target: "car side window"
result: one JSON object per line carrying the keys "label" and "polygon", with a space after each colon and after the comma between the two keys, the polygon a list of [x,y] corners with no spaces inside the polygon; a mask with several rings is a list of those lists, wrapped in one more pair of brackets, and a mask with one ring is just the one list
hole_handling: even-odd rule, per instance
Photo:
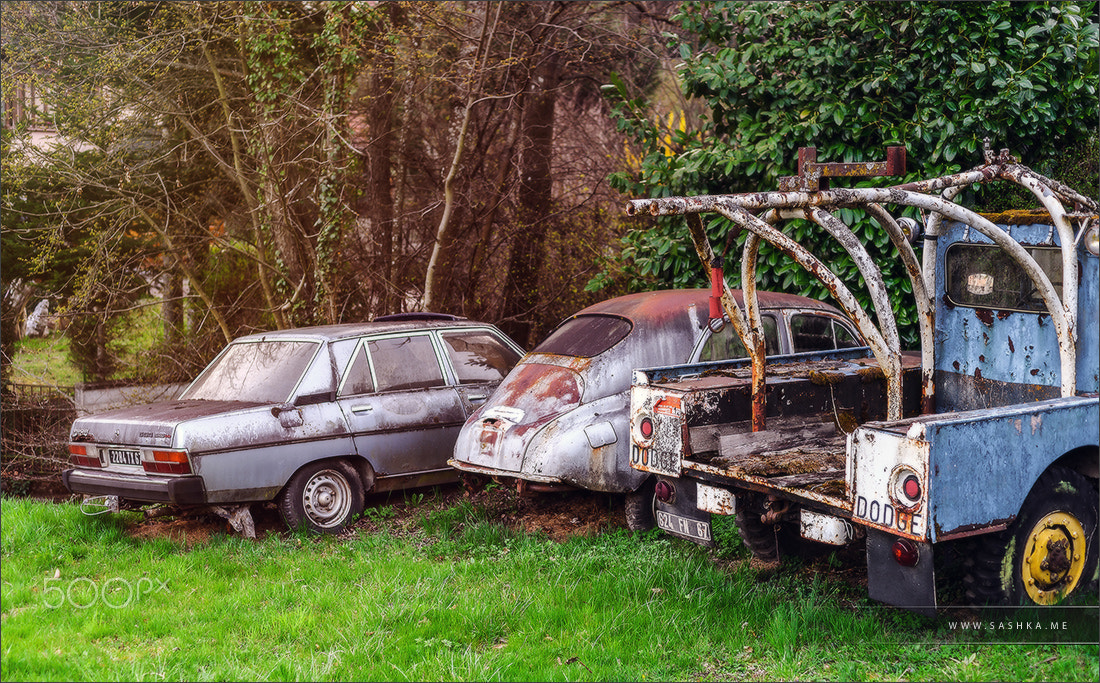
{"label": "car side window", "polygon": [[850,330],[842,324],[833,319],[832,324],[834,335],[836,342],[836,348],[840,349],[853,348],[863,345]]}
{"label": "car side window", "polygon": [[793,351],[800,352],[821,351],[856,347],[860,345],[856,339],[849,330],[830,317],[817,315],[803,314],[797,314],[791,318],[791,332]]}
{"label": "car side window", "polygon": [[[727,324],[720,332],[711,335],[705,343],[700,355],[700,362],[716,361],[741,358],[747,357],[747,353],[732,324]],[[774,355],[779,353],[777,325],[775,318],[769,315],[762,315],[761,320],[763,325],[765,338],[765,350],[768,355]]]}
{"label": "car side window", "polygon": [[338,394],[340,396],[347,396],[373,392],[374,386],[369,363],[365,347],[361,344],[356,347],[355,352],[344,376]]}
{"label": "car side window", "polygon": [[370,340],[367,345],[374,366],[376,387],[376,391],[407,390],[443,386],[445,382],[430,335],[412,335],[410,336]]}
{"label": "car side window", "polygon": [[445,347],[459,383],[464,384],[491,382],[498,382],[503,379],[519,360],[520,355],[486,331],[445,332],[441,335],[445,343]]}

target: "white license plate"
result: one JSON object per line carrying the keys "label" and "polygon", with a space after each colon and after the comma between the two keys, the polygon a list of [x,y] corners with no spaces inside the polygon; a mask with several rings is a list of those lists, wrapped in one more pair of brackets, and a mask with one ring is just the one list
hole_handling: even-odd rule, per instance
{"label": "white license plate", "polygon": [[695,540],[707,542],[712,541],[710,522],[701,521],[658,510],[656,516],[657,524],[659,528],[675,535]]}
{"label": "white license plate", "polygon": [[137,466],[141,466],[141,460],[140,451],[132,450],[108,449],[108,460],[113,464]]}

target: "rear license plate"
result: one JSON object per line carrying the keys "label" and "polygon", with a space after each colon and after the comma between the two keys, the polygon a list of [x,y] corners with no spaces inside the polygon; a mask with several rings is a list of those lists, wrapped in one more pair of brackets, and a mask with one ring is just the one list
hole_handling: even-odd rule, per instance
{"label": "rear license plate", "polygon": [[708,543],[712,541],[710,522],[697,520],[658,510],[656,516],[658,527],[672,534],[693,540],[703,541]]}
{"label": "rear license plate", "polygon": [[108,449],[108,458],[110,463],[115,464],[137,466],[141,465],[140,451],[132,450]]}

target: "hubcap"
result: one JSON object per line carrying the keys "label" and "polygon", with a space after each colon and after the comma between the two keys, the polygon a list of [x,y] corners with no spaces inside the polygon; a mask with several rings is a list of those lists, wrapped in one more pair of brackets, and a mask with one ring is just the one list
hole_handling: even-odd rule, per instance
{"label": "hubcap", "polygon": [[1033,601],[1038,604],[1052,604],[1073,591],[1079,581],[1084,567],[1086,546],[1083,526],[1077,518],[1065,512],[1052,512],[1040,520],[1032,529],[1028,537],[1021,565],[1021,574],[1025,589]]}
{"label": "hubcap", "polygon": [[321,528],[329,528],[337,526],[345,521],[350,510],[352,497],[350,485],[343,475],[333,470],[323,470],[312,477],[307,483],[303,492],[303,508],[306,515],[313,524]]}

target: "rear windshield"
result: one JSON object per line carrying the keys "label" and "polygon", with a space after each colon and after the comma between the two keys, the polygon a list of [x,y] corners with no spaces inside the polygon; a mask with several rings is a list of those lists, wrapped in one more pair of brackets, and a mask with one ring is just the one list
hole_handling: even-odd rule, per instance
{"label": "rear windshield", "polygon": [[257,342],[239,342],[230,345],[179,398],[184,399],[229,400],[276,403],[287,401],[316,351],[318,344],[314,342],[290,341],[261,341]]}
{"label": "rear windshield", "polygon": [[[1013,310],[1027,312],[1045,312],[1048,308],[1028,274],[1000,247],[993,245],[960,243],[949,246],[946,256],[947,280],[946,287],[948,299],[955,305],[969,307]],[[1047,275],[1057,292],[1062,288],[1062,266],[1060,249],[1047,247],[1024,247]]]}
{"label": "rear windshield", "polygon": [[535,353],[547,353],[588,358],[594,357],[611,348],[630,333],[632,326],[629,321],[617,317],[601,315],[582,315],[569,320],[563,324],[535,349]]}

